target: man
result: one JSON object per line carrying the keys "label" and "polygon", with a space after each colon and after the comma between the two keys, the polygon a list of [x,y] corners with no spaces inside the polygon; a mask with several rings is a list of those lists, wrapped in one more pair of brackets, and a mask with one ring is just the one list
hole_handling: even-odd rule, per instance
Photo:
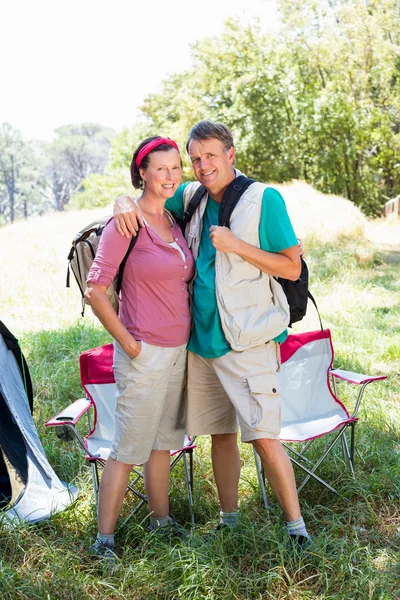
{"label": "man", "polygon": [[[237,440],[238,423],[240,424],[242,441],[252,443],[260,458],[268,479],[287,519],[289,536],[300,545],[307,544],[309,538],[300,510],[292,465],[279,439],[280,428],[279,359],[279,344],[287,338],[288,306],[281,288],[274,277],[297,280],[301,269],[299,247],[282,198],[278,192],[264,184],[255,182],[243,194],[232,214],[229,228],[217,226],[219,209],[223,194],[228,185],[240,172],[234,169],[235,149],[231,133],[225,124],[202,120],[191,129],[186,146],[196,178],[209,192],[202,199],[184,233],[196,261],[196,276],[193,286],[193,328],[188,347],[188,410],[187,431],[189,435],[212,435],[212,463],[221,508],[219,528],[235,526],[237,521],[240,462]],[[181,217],[199,185],[195,182],[181,185],[173,197],[167,201],[166,208]],[[120,234],[129,235],[128,230],[135,235],[141,217],[134,212],[116,215]],[[123,196],[119,201],[122,211],[127,199]]]}

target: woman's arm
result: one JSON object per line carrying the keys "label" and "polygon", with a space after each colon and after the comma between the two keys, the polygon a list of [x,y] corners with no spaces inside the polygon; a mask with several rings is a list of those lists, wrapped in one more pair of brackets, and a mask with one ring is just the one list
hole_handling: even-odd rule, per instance
{"label": "woman's arm", "polygon": [[88,282],[84,295],[86,299],[92,308],[96,316],[105,328],[110,334],[123,348],[131,358],[136,358],[139,354],[141,350],[141,342],[134,339],[134,338],[124,326],[117,315],[106,293],[107,287],[93,282]]}

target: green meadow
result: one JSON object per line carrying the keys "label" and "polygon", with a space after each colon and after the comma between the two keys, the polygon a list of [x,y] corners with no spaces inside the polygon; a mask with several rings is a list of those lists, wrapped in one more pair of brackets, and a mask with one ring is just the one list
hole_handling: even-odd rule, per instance
{"label": "green meadow", "polygon": [[[157,600],[177,599],[188,600],[400,600],[400,237],[393,235],[399,225],[392,221],[376,223],[380,240],[371,242],[360,228],[322,240],[306,232],[307,261],[311,272],[311,290],[318,303],[325,328],[331,328],[335,351],[335,366],[366,373],[387,375],[387,379],[367,386],[356,429],[356,480],[347,473],[339,447],[321,469],[321,476],[332,482],[339,492],[336,496],[311,480],[300,495],[303,514],[314,543],[309,551],[301,553],[288,548],[284,518],[268,487],[269,511],[262,508],[251,448],[241,444],[242,474],[240,483],[241,527],[225,535],[212,533],[218,519],[218,505],[211,467],[209,438],[199,438],[194,460],[196,526],[184,541],[167,542],[147,532],[147,515],[144,509],[125,526],[120,525],[116,533],[117,551],[121,559],[117,573],[111,573],[90,558],[89,549],[97,530],[90,469],[76,443],[62,441],[43,423],[82,394],[77,360],[81,352],[111,340],[87,308],[85,318],[81,318],[78,287],[65,288],[66,258],[72,237],[91,217],[89,211],[44,217],[0,229],[1,273],[0,318],[18,338],[29,365],[35,392],[34,420],[49,460],[62,480],[74,483],[80,490],[79,500],[65,512],[37,525],[9,527],[0,519],[0,599],[5,600]],[[190,529],[182,468],[175,470],[171,495],[171,514]],[[318,321],[313,307],[296,331],[318,329]],[[354,403],[356,390],[340,386],[340,397],[350,409]],[[129,513],[129,500],[123,510]]]}

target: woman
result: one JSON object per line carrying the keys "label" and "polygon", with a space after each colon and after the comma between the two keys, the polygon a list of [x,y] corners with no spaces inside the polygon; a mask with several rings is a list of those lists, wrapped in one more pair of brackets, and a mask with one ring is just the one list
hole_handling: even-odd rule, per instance
{"label": "woman", "polygon": [[114,372],[118,391],[114,440],[101,480],[99,494],[98,535],[93,548],[96,554],[111,558],[113,554],[115,525],[121,509],[129,475],[134,464],[144,464],[144,480],[149,503],[151,529],[174,524],[168,513],[168,495],[171,449],[182,447],[184,442],[183,403],[183,387],[186,365],[186,345],[189,338],[191,319],[189,308],[188,283],[194,275],[194,261],[179,227],[164,207],[166,200],[173,196],[181,180],[181,161],[178,146],[169,138],[153,137],[143,141],[134,152],[131,167],[131,178],[134,188],[143,188],[143,193],[136,202],[141,214],[143,225],[136,243],[126,263],[122,285],[119,315],[115,313],[106,293],[128,248],[129,239],[118,234],[114,219],[105,227],[96,256],[88,276],[85,295],[96,315],[114,339]]}

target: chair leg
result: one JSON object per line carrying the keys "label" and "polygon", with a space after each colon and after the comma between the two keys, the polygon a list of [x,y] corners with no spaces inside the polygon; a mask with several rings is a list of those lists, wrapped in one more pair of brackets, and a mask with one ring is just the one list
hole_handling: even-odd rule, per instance
{"label": "chair leg", "polygon": [[191,449],[189,454],[190,470],[190,477],[192,496],[194,492],[194,480],[193,461],[193,449]]}
{"label": "chair leg", "polygon": [[354,423],[351,423],[351,433],[350,450],[350,454],[351,462],[353,467],[353,471],[354,473],[355,457],[355,430],[356,422],[352,422]]}
{"label": "chair leg", "polygon": [[193,469],[192,454],[192,450],[189,450],[189,467],[188,465],[187,456],[187,452],[183,452],[183,459],[187,490],[188,496],[188,501],[190,512],[192,526],[195,522],[194,516],[193,497],[193,474],[192,467]]}
{"label": "chair leg", "polygon": [[344,428],[342,428],[335,437],[325,452],[315,464],[311,470],[309,470],[302,465],[293,459],[292,460],[296,464],[302,468],[302,469],[308,473],[297,490],[298,494],[311,477],[313,477],[322,483],[332,491],[336,493],[336,490],[331,486],[319,478],[315,473],[316,470],[326,457],[342,435],[344,435]]}
{"label": "chair leg", "polygon": [[[303,457],[304,460],[308,460],[304,455],[311,445],[314,443],[315,439],[316,438],[314,438],[305,443],[299,454],[299,455]],[[310,460],[309,462],[311,462]]]}
{"label": "chair leg", "polygon": [[[313,462],[307,458],[304,454],[311,444],[311,443],[308,442],[306,447],[300,452],[297,452],[294,448],[290,447],[287,443],[283,442],[282,443],[282,444],[287,451],[293,454],[303,461],[307,462],[310,466],[311,467],[313,466]],[[313,441],[315,440],[310,440]]]}
{"label": "chair leg", "polygon": [[342,439],[342,449],[344,458],[348,468],[352,476],[355,477],[351,456],[345,434],[343,434]]}
{"label": "chair leg", "polygon": [[91,461],[91,465],[92,479],[94,491],[94,497],[96,509],[96,514],[98,514],[98,507],[99,485],[99,477],[97,461]]}
{"label": "chair leg", "polygon": [[265,509],[269,509],[265,486],[265,476],[263,468],[259,457],[254,447],[253,448],[254,457],[259,486],[261,491],[262,501]]}
{"label": "chair leg", "polygon": [[314,473],[314,468],[312,471],[303,465],[294,458],[290,457],[291,462],[308,474],[297,489],[298,495],[300,492],[311,477],[313,478],[334,493],[337,493],[337,490],[334,488],[327,482]]}

